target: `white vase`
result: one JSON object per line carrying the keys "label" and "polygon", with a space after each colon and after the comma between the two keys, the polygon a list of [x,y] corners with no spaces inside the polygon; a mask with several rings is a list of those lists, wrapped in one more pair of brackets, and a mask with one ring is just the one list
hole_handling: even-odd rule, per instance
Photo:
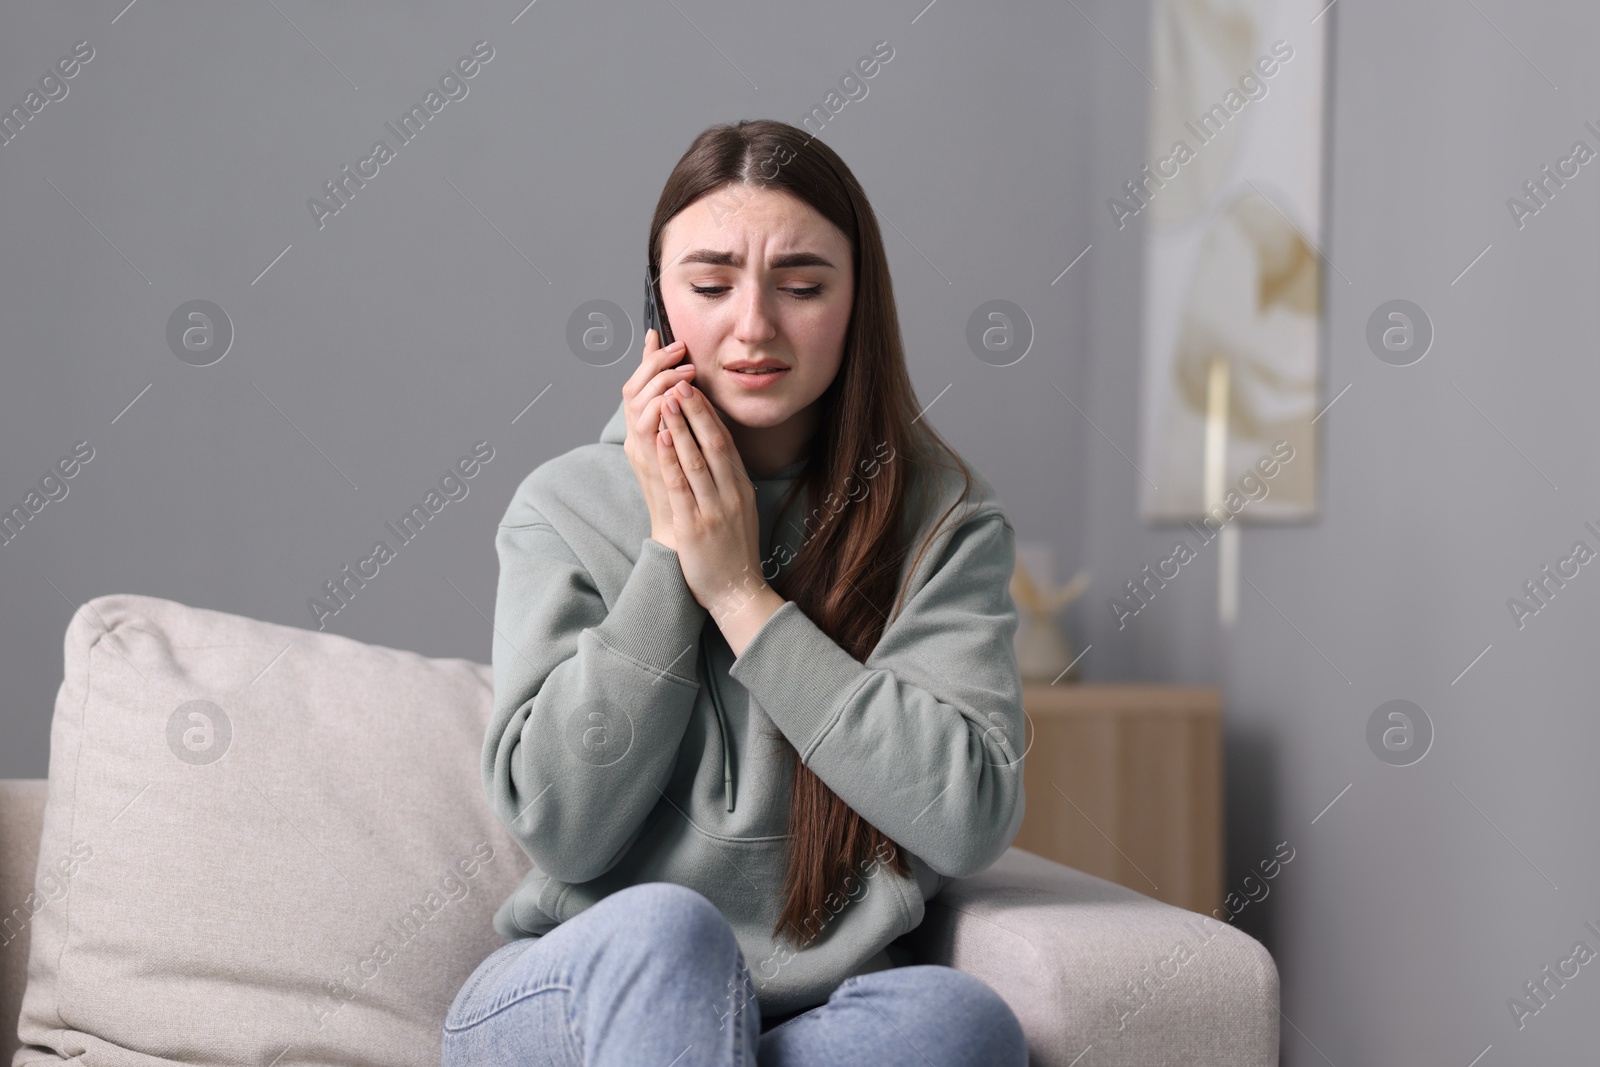
{"label": "white vase", "polygon": [[[1049,683],[1055,681],[1074,659],[1071,648],[1063,632],[1053,618],[1034,616],[1024,611],[1020,617],[1016,648],[1019,672],[1024,681]],[[1075,663],[1070,671],[1061,681],[1076,680],[1077,668]]]}

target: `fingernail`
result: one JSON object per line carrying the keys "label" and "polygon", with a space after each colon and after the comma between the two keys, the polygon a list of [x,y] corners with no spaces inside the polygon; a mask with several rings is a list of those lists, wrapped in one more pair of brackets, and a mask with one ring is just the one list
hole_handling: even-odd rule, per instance
{"label": "fingernail", "polygon": [[686,398],[692,395],[692,387],[685,381],[680,381],[676,387],[676,391],[682,396]]}

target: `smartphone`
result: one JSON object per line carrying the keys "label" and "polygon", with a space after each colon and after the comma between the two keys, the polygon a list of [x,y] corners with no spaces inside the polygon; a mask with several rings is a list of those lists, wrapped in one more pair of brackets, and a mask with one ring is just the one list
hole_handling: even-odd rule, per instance
{"label": "smartphone", "polygon": [[[674,339],[669,323],[666,317],[660,293],[659,279],[647,262],[644,322],[646,331],[654,327],[658,332],[660,346],[664,348],[672,344]],[[686,354],[675,366],[682,365],[688,358]]]}

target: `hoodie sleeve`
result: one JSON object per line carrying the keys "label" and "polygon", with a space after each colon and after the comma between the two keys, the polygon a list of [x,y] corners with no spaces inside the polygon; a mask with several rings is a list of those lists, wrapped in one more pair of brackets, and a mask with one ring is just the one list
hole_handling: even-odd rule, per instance
{"label": "hoodie sleeve", "polygon": [[687,588],[676,553],[652,538],[644,541],[637,561],[609,611],[588,572],[554,528],[525,510],[516,525],[500,524],[495,538],[500,567],[495,610],[492,662],[494,710],[482,753],[482,780],[493,811],[541,870],[561,882],[584,883],[612,868],[663,794],[698,692],[696,650],[707,613]]}
{"label": "hoodie sleeve", "polygon": [[763,624],[730,669],[799,752],[806,766],[861,816],[941,875],[960,878],[984,869],[1005,853],[1021,824],[1024,806],[1022,763],[1024,727],[1020,677],[1013,645],[1019,615],[1008,589],[1015,562],[1014,531],[1002,512],[988,511],[956,529],[926,583],[909,598],[865,662],[858,661],[815,624],[793,600],[786,603]]}

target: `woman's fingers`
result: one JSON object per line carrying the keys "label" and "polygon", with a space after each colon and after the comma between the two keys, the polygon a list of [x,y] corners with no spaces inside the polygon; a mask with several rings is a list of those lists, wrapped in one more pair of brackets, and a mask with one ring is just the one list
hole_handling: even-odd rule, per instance
{"label": "woman's fingers", "polygon": [[660,376],[685,357],[685,345],[679,341],[665,347],[658,347],[658,334],[652,329],[647,331],[641,360],[622,388],[623,397],[635,408],[654,393],[650,387],[658,380],[664,382],[663,389],[677,379],[670,375],[664,379]]}
{"label": "woman's fingers", "polygon": [[[690,394],[687,398],[674,389],[669,395],[676,398],[697,443],[696,454],[700,456],[717,488],[732,488],[742,482],[749,483],[751,477],[744,472],[744,465],[733,445],[733,440],[704,393],[689,385]],[[750,484],[750,490],[755,491],[755,486]]]}
{"label": "woman's fingers", "polygon": [[[623,387],[624,414],[627,430],[624,449],[640,483],[653,530],[661,533],[665,543],[672,540],[673,507],[672,498],[662,475],[660,429],[665,425],[661,405],[663,396],[673,385],[692,377],[693,365],[687,362],[681,367],[673,366],[686,357],[686,346],[682,344],[659,347],[659,336],[653,330],[646,333],[644,354],[638,366]],[[689,500],[679,506],[693,506],[691,492]]]}
{"label": "woman's fingers", "polygon": [[[642,435],[655,432],[659,429],[660,422],[659,413],[655,419],[646,418],[650,402],[659,398],[679,382],[692,380],[694,373],[693,363],[685,361],[682,366],[672,366],[679,360],[684,358],[686,351],[682,342],[674,342],[672,346],[659,350],[661,354],[653,373],[631,399],[635,428]],[[641,365],[641,369],[652,365],[648,357]]]}
{"label": "woman's fingers", "polygon": [[630,386],[637,393],[650,378],[661,370],[669,367],[681,357],[681,341],[662,348],[659,344],[659,336],[653,327],[646,334],[640,363],[624,387],[625,393]]}
{"label": "woman's fingers", "polygon": [[641,361],[622,386],[622,393],[625,399],[631,402],[647,380],[651,372],[647,368],[650,363],[650,359],[655,347],[655,335],[653,329],[646,332]]}
{"label": "woman's fingers", "polygon": [[[667,395],[663,403],[667,430],[670,434],[675,463],[683,478],[691,488],[697,502],[714,500],[720,484],[709,465],[709,461],[697,440],[701,428],[698,422],[692,424],[686,417],[687,408],[702,400],[699,396],[685,399],[675,387]],[[663,469],[664,478],[667,472]]]}
{"label": "woman's fingers", "polygon": [[[692,517],[695,512],[695,494],[680,461],[678,452],[680,437],[688,437],[687,432],[675,433],[670,428],[655,435],[658,464],[669,499],[675,526],[677,516]],[[678,425],[683,425],[680,418]]]}

